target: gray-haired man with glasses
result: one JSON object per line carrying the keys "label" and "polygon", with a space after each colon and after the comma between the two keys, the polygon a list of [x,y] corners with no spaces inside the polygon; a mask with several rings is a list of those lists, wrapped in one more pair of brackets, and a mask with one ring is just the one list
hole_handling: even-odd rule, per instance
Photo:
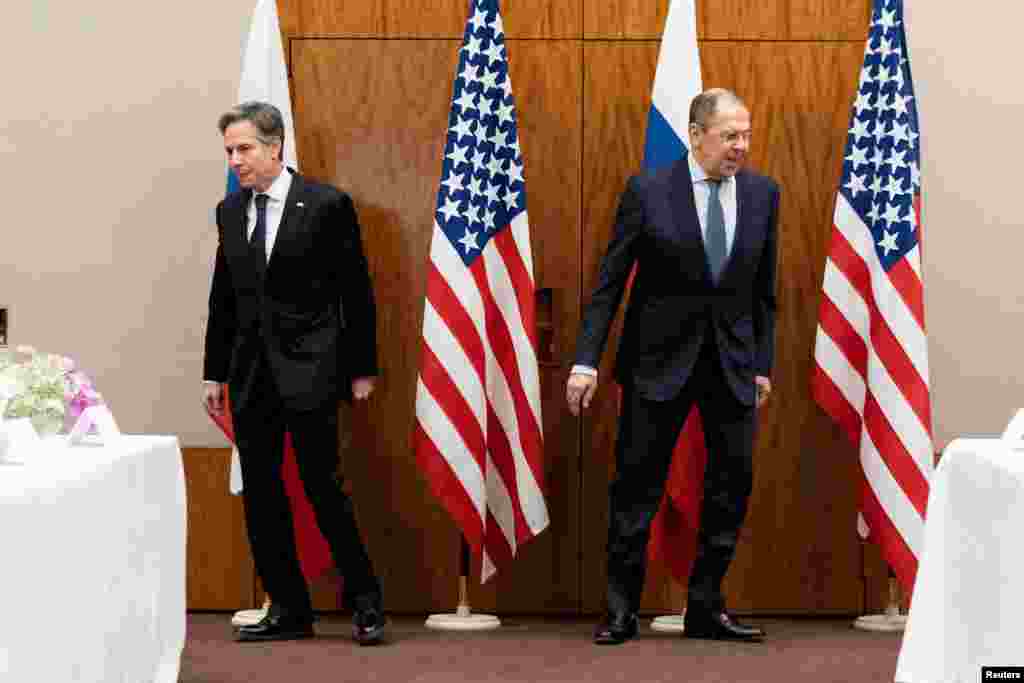
{"label": "gray-haired man with glasses", "polygon": [[780,189],[772,179],[743,169],[751,142],[751,115],[741,100],[728,90],[714,89],[697,96],[690,105],[689,154],[672,166],[631,177],[620,201],[614,233],[601,265],[598,283],[582,318],[575,364],[567,384],[567,402],[574,416],[589,406],[597,386],[597,369],[616,312],[633,268],[637,269],[613,374],[623,390],[616,448],[616,474],[610,488],[607,613],[593,636],[598,644],[618,644],[635,636],[640,598],[644,582],[650,524],[661,501],[675,443],[691,407],[700,408],[708,452],[697,554],[690,578],[685,626],[687,637],[760,641],[764,631],[738,623],[726,610],[720,586],[734,553],[752,487],[752,457],[756,412],[771,392],[775,305],[776,236]]}

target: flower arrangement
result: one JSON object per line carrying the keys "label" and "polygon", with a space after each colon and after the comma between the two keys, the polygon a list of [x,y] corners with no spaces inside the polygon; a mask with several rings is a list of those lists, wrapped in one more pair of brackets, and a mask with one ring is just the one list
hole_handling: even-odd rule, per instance
{"label": "flower arrangement", "polygon": [[64,356],[40,352],[29,346],[18,346],[13,351],[0,349],[0,420],[28,417],[39,434],[48,435],[69,431],[86,408],[103,403],[102,396],[97,392],[88,376],[78,368],[73,360]]}

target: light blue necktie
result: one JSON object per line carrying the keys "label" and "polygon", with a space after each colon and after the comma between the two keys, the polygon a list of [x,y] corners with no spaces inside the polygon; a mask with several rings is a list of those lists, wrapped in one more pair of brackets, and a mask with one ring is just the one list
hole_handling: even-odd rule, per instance
{"label": "light blue necktie", "polygon": [[706,220],[706,226],[705,243],[708,263],[710,268],[713,281],[717,284],[726,261],[727,253],[727,244],[723,209],[719,197],[719,192],[721,181],[708,178],[707,182],[710,192]]}

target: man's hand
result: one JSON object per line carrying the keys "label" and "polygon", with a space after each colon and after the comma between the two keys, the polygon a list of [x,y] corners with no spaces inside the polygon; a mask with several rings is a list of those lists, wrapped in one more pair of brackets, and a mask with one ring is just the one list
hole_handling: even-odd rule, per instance
{"label": "man's hand", "polygon": [[376,377],[361,377],[353,380],[351,386],[353,396],[355,400],[364,400],[368,398],[374,390],[376,381]]}
{"label": "man's hand", "polygon": [[581,373],[571,373],[567,382],[567,398],[569,409],[574,416],[580,416],[581,408],[586,410],[589,406],[598,384],[597,377]]}
{"label": "man's hand", "polygon": [[218,417],[223,416],[224,406],[224,396],[223,385],[219,383],[209,382],[204,382],[203,391],[203,402],[207,412]]}
{"label": "man's hand", "polygon": [[772,390],[771,382],[769,378],[762,376],[755,376],[756,390],[756,407],[760,408],[768,398]]}

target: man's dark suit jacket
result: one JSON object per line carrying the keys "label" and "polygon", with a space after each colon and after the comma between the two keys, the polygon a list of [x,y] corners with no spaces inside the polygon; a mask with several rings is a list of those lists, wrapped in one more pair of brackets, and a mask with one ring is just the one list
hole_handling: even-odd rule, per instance
{"label": "man's dark suit jacket", "polygon": [[633,264],[638,266],[626,315],[615,370],[616,380],[651,400],[665,401],[676,396],[689,379],[707,334],[713,336],[730,389],[741,404],[752,405],[755,401],[754,375],[769,376],[773,357],[775,302],[776,240],[779,188],[772,179],[744,170],[735,175],[737,195],[736,231],[729,259],[717,284],[712,281],[696,208],[688,163],[685,157],[670,167],[632,177],[621,199],[614,234],[601,266],[598,284],[584,315],[577,345],[576,363],[597,368],[616,310],[621,302]]}
{"label": "man's dark suit jacket", "polygon": [[253,371],[264,358],[286,408],[296,411],[314,410],[334,401],[350,398],[352,378],[377,375],[374,297],[352,199],[334,187],[309,181],[292,171],[292,182],[269,261],[262,282],[251,259],[247,241],[248,211],[251,189],[230,194],[216,209],[219,243],[210,297],[205,349],[204,379],[229,382],[234,411],[243,411],[246,403],[259,397],[246,396],[244,390]]}

